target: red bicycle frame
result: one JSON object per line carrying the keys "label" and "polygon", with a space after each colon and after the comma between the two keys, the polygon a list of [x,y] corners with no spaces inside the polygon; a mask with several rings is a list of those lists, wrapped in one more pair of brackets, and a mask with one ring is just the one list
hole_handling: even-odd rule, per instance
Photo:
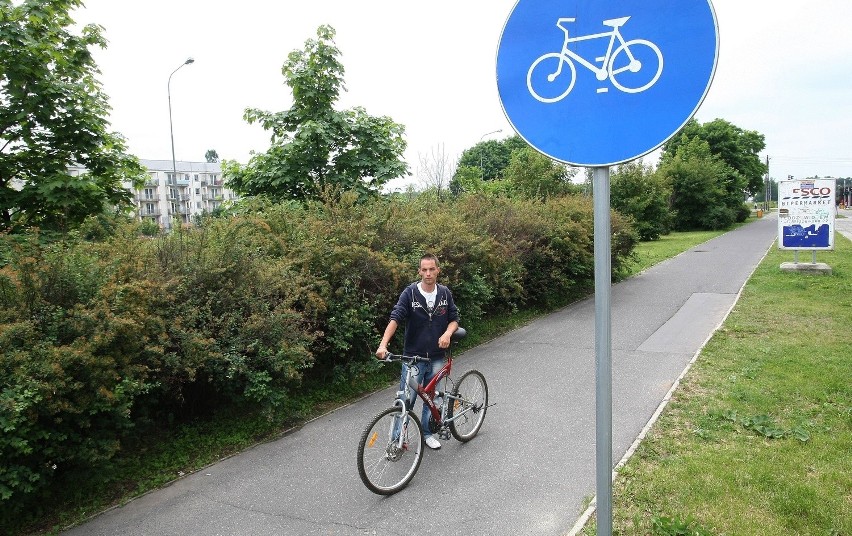
{"label": "red bicycle frame", "polygon": [[436,406],[433,400],[435,396],[435,391],[438,383],[450,374],[452,366],[452,355],[447,351],[447,362],[425,387],[418,384],[416,387],[416,393],[423,401],[429,409],[432,417],[435,422],[440,424],[442,421],[442,416],[440,412],[440,408]]}

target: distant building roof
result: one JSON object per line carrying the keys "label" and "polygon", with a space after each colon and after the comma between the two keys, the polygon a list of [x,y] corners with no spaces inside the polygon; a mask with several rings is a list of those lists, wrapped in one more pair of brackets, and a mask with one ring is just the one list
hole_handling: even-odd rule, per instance
{"label": "distant building roof", "polygon": [[179,172],[186,173],[221,173],[221,166],[219,162],[214,163],[190,161],[176,161],[173,169],[173,160],[154,160],[140,159],[140,164],[149,170],[156,171],[171,171],[175,169]]}

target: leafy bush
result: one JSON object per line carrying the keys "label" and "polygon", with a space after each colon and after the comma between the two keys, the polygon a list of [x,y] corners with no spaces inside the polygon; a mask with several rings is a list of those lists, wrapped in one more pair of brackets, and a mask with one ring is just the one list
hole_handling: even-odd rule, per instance
{"label": "leafy bush", "polygon": [[45,484],[54,471],[77,466],[90,466],[110,458],[135,426],[204,413],[222,405],[259,404],[272,407],[282,402],[311,361],[310,346],[316,336],[304,314],[311,307],[310,288],[316,283],[293,271],[283,258],[270,259],[265,253],[276,241],[251,220],[216,220],[208,227],[182,229],[155,242],[120,233],[104,243],[66,242],[44,247],[35,240],[12,248],[11,263],[0,271],[0,292],[4,298],[0,311],[0,426],[4,430],[0,446],[0,498],[6,500],[18,493],[30,493]]}
{"label": "leafy bush", "polygon": [[[5,236],[0,243],[0,413],[0,500],[7,504],[46,485],[57,472],[94,467],[111,458],[126,443],[152,427],[242,406],[280,408],[306,378],[314,385],[331,385],[351,376],[371,373],[372,350],[403,287],[417,278],[417,264],[424,251],[432,251],[442,259],[442,281],[453,289],[465,326],[471,329],[491,316],[530,305],[559,305],[586,292],[593,284],[592,204],[588,199],[568,195],[540,201],[467,195],[455,200],[420,197],[356,202],[355,195],[345,194],[306,204],[273,204],[257,199],[240,204],[230,216],[200,219],[194,227],[178,227],[169,234],[142,237],[140,225],[117,222],[99,243],[72,236],[53,243],[36,234],[25,240]],[[636,236],[625,217],[612,213],[612,264],[615,274],[631,255]]]}
{"label": "leafy bush", "polygon": [[156,401],[187,409],[192,413],[205,413],[220,404],[256,403],[273,406],[280,404],[312,361],[310,346],[317,335],[309,317],[319,305],[312,295],[319,282],[303,274],[285,257],[280,255],[280,244],[264,221],[251,218],[229,219],[212,218],[196,228],[182,228],[153,242],[155,274],[164,284],[162,311],[166,320],[160,368],[160,389]]}
{"label": "leafy bush", "polygon": [[145,370],[137,368],[123,351],[125,343],[134,344],[136,337],[131,320],[105,315],[96,318],[88,314],[87,306],[95,301],[106,274],[95,255],[64,244],[44,248],[34,239],[14,249],[11,263],[0,271],[0,287],[4,298],[0,318],[0,425],[3,431],[0,441],[0,499],[5,500],[19,492],[31,492],[44,483],[44,478],[65,465],[91,464],[108,458],[118,450],[118,438],[131,426],[129,414],[134,397],[145,388]]}
{"label": "leafy bush", "polygon": [[663,160],[657,172],[671,189],[670,205],[672,212],[673,228],[680,231],[695,230],[715,230],[729,228],[736,220],[738,212],[743,204],[744,179],[719,157],[711,153],[708,143],[696,138],[679,146],[675,155]]}
{"label": "leafy bush", "polygon": [[[490,262],[493,266],[491,272],[495,285],[493,306],[497,309],[530,305],[554,305],[579,296],[592,287],[594,272],[593,222],[593,208],[591,199],[575,196],[555,197],[542,202],[513,199],[474,196],[463,199],[458,209],[468,225],[478,230],[479,235],[493,240],[494,248]],[[631,255],[637,238],[628,221],[622,215],[611,213],[613,273],[617,275]]]}
{"label": "leafy bush", "polygon": [[746,203],[742,203],[739,207],[736,214],[735,220],[737,223],[741,223],[747,220],[751,214],[751,208]]}

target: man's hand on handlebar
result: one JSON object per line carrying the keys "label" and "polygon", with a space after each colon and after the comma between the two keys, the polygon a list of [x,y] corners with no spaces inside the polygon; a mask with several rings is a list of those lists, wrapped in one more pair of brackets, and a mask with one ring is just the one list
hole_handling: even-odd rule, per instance
{"label": "man's hand on handlebar", "polygon": [[377,359],[385,361],[389,353],[387,349],[387,347],[382,345],[378,347],[376,351],[376,355]]}

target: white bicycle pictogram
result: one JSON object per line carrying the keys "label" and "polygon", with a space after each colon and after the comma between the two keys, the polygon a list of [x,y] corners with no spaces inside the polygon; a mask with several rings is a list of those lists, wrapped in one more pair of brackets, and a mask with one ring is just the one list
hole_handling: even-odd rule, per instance
{"label": "white bicycle pictogram", "polygon": [[[651,87],[659,78],[663,69],[663,56],[656,44],[650,41],[642,39],[624,40],[619,30],[631,17],[627,16],[603,21],[602,25],[609,26],[613,29],[606,32],[575,37],[569,37],[569,31],[565,24],[576,21],[576,18],[559,18],[555,25],[564,31],[565,37],[561,52],[546,53],[535,60],[531,65],[527,74],[527,86],[531,96],[544,103],[553,103],[561,100],[569,94],[573,88],[577,77],[575,61],[592,71],[600,82],[609,79],[613,86],[626,93],[639,93]],[[599,62],[599,67],[568,48],[570,43],[607,37],[610,39],[605,56],[595,58],[594,62]],[[649,79],[642,76],[637,84],[635,78],[623,73],[639,73],[642,69],[645,74],[655,73]],[[608,87],[597,88],[598,93],[608,92]],[[567,66],[568,70],[563,77],[563,66]],[[538,88],[534,88],[534,81],[538,84]]]}

